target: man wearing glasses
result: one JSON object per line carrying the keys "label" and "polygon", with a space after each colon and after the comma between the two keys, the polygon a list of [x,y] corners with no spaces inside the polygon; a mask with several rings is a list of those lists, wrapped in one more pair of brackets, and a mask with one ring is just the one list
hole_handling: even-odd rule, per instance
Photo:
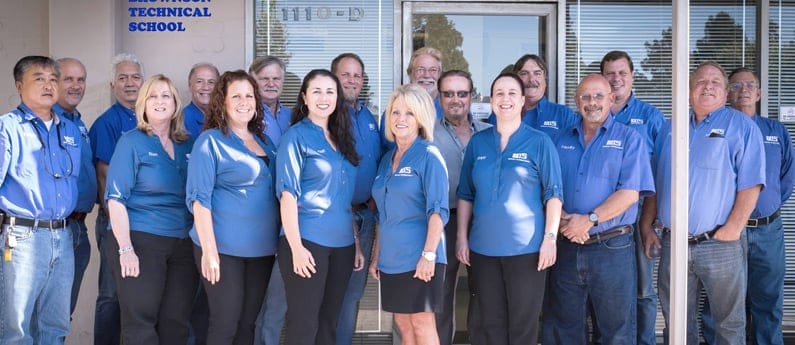
{"label": "man wearing glasses", "polygon": [[74,268],[73,244],[66,220],[77,204],[82,141],[80,131],[72,122],[63,120],[51,110],[58,98],[58,70],[53,59],[41,56],[26,56],[18,61],[13,70],[15,85],[22,101],[18,107],[0,118],[0,146],[4,154],[0,156],[0,209],[3,214],[1,239],[3,255],[0,263],[0,344],[63,344],[70,328],[70,299]]}

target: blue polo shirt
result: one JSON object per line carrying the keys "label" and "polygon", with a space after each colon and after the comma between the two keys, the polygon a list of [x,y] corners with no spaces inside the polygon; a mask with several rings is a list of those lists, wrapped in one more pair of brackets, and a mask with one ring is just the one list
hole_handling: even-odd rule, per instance
{"label": "blue polo shirt", "polygon": [[659,133],[664,122],[664,118],[663,113],[653,106],[636,98],[632,92],[627,103],[618,113],[613,114],[616,121],[624,124],[636,129],[644,138],[648,148],[649,155],[651,156],[653,151],[654,143]]}
{"label": "blue polo shirt", "polygon": [[549,137],[523,123],[516,132],[511,135],[504,151],[500,146],[500,135],[494,127],[475,134],[468,145],[464,158],[458,190],[458,197],[473,203],[473,219],[469,237],[470,249],[482,255],[493,256],[513,256],[539,252],[545,229],[545,215],[544,206],[550,198],[563,199],[563,191],[560,162],[555,146]]}
{"label": "blue polo shirt", "polygon": [[89,133],[91,148],[94,155],[94,162],[101,161],[107,164],[109,163],[114,152],[117,142],[122,134],[136,128],[137,122],[134,110],[126,108],[117,102],[96,119],[91,127]]}
{"label": "blue polo shirt", "polygon": [[204,123],[204,114],[199,107],[192,102],[183,108],[184,120],[184,125],[186,129],[194,140],[198,137],[202,130]]}
{"label": "blue polo shirt", "polygon": [[[386,139],[385,132],[386,128],[385,119],[385,115],[386,114],[382,113],[381,119],[379,127],[379,131],[381,136],[381,149],[382,153],[386,153],[386,152],[395,148],[396,144],[393,142]],[[436,112],[436,119],[438,120],[444,117],[444,115],[440,101],[440,95],[437,95],[433,100],[434,107]]]}
{"label": "blue polo shirt", "polygon": [[[759,185],[765,186],[765,156],[761,132],[751,119],[739,111],[726,107],[722,107],[710,113],[702,122],[696,125],[692,109],[690,113],[689,141],[689,218],[688,231],[689,235],[697,235],[708,232],[725,223],[734,205],[737,192]],[[670,204],[672,195],[671,186],[671,123],[667,120],[655,144],[655,177],[658,194],[658,217],[664,226],[670,228],[672,224]]]}
{"label": "blue polo shirt", "polygon": [[[279,206],[274,194],[274,177],[271,169],[275,163],[276,147],[267,139],[263,142],[258,136],[253,137],[266,153],[270,164],[266,164],[264,159],[253,154],[236,134],[230,131],[225,135],[218,129],[211,129],[200,134],[194,145],[188,167],[187,190],[187,208],[192,211],[194,201],[211,210],[213,230],[218,252],[223,254],[241,257],[261,257],[275,254],[279,229]],[[190,235],[195,245],[201,245],[195,226],[190,230]]]}
{"label": "blue polo shirt", "polygon": [[78,181],[78,197],[77,204],[74,211],[87,213],[91,212],[98,197],[97,192],[98,189],[97,184],[95,167],[93,163],[93,155],[91,150],[90,141],[87,128],[81,118],[81,115],[78,110],[73,113],[68,113],[62,107],[56,103],[53,107],[53,111],[62,119],[67,119],[76,125],[81,135],[82,140],[80,145],[81,151],[80,174]]}
{"label": "blue polo shirt", "polygon": [[78,198],[78,181],[80,172],[81,152],[81,142],[79,129],[71,122],[60,120],[57,114],[53,114],[53,122],[50,129],[22,102],[16,109],[0,117],[0,152],[4,153],[0,158],[0,209],[9,215],[42,220],[54,220],[63,219],[73,212]]}
{"label": "blue polo shirt", "polygon": [[[563,208],[566,213],[588,214],[605,201],[610,195],[619,190],[637,190],[641,198],[655,194],[654,181],[651,173],[650,160],[644,139],[636,130],[615,121],[612,116],[608,116],[588,145],[584,141],[584,134],[581,121],[575,126],[560,132],[555,142],[560,158],[563,177],[564,202]],[[598,226],[592,227],[588,232],[593,235],[620,226],[634,224],[637,218],[638,206],[631,206],[620,215],[608,220],[600,221]]]}
{"label": "blue polo shirt", "polygon": [[283,106],[280,101],[277,105],[277,113],[274,115],[269,106],[265,104],[261,104],[264,112],[265,134],[277,147],[279,147],[282,135],[290,128],[290,123],[292,115],[292,111],[290,108]]}
{"label": "blue polo shirt", "polygon": [[[529,125],[533,128],[541,131],[552,137],[562,130],[578,124],[579,118],[571,109],[564,105],[551,102],[550,103],[545,95],[539,101],[534,109],[527,110],[523,115],[522,122]],[[496,125],[496,115],[492,112],[487,120],[491,125]]]}
{"label": "blue polo shirt", "polygon": [[795,164],[793,146],[787,129],[778,121],[755,114],[752,119],[758,126],[762,134],[766,166],[766,180],[765,187],[760,193],[756,206],[751,214],[751,218],[767,217],[780,208],[789,198],[795,184]]}
{"label": "blue polo shirt", "polygon": [[[443,159],[437,148],[421,138],[417,138],[407,150],[393,172],[392,165],[395,149],[391,150],[385,154],[379,166],[372,193],[379,210],[379,250],[378,269],[389,274],[397,274],[415,270],[427,239],[429,217],[435,213],[440,214],[443,224],[447,223],[449,216],[447,170]],[[437,263],[447,264],[445,237],[443,233],[436,249]]]}
{"label": "blue polo shirt", "polygon": [[357,173],[357,168],[327,142],[321,127],[316,125],[307,117],[292,126],[285,134],[278,150],[276,168],[276,195],[277,199],[285,190],[296,198],[298,206],[298,222],[301,238],[326,247],[345,247],[353,244],[351,205]]}
{"label": "blue polo shirt", "polygon": [[352,202],[354,205],[364,203],[370,198],[372,185],[381,156],[380,139],[378,129],[373,115],[363,102],[360,101],[358,110],[349,107],[352,123],[352,129],[354,133],[356,151],[360,157],[360,161],[357,170],[357,177]]}
{"label": "blue polo shirt", "polygon": [[119,140],[108,170],[105,200],[113,199],[126,206],[131,230],[145,232],[165,237],[186,238],[192,225],[192,218],[185,205],[186,196],[185,187],[187,176],[187,166],[193,142],[191,138],[181,143],[174,141],[174,160],[170,158],[156,135],[149,135],[139,130],[134,130],[124,134]]}

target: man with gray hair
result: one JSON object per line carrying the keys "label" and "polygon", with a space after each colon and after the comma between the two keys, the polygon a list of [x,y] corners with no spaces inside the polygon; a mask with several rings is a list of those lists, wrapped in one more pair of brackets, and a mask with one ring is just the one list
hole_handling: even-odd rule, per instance
{"label": "man with gray hair", "polygon": [[183,108],[184,120],[184,124],[186,129],[194,140],[198,137],[203,127],[205,114],[207,113],[210,101],[210,95],[216,82],[218,81],[220,75],[218,70],[213,64],[205,62],[194,64],[189,73],[188,80],[188,84],[191,96],[191,102]]}
{"label": "man with gray hair", "polygon": [[[143,65],[133,54],[122,53],[113,57],[111,65],[112,71],[110,86],[113,94],[117,102],[99,116],[90,129],[89,135],[97,176],[98,196],[105,195],[105,184],[109,164],[118,140],[122,134],[136,128],[135,103],[144,80]],[[120,330],[120,313],[115,284],[107,259],[101,250],[100,253],[99,285],[95,311],[94,334],[95,345],[118,345]],[[110,227],[107,209],[101,201],[96,223],[96,242],[99,249]]]}

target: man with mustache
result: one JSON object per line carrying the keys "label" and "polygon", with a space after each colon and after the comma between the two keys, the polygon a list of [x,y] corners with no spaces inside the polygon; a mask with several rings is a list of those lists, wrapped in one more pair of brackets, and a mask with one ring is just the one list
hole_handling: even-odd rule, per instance
{"label": "man with mustache", "polygon": [[700,64],[690,76],[690,106],[689,223],[687,229],[672,229],[671,206],[673,195],[671,188],[671,149],[672,141],[670,121],[666,123],[655,144],[655,177],[658,193],[656,198],[647,198],[644,205],[644,219],[658,218],[664,227],[662,240],[647,228],[643,229],[643,239],[646,252],[662,243],[662,253],[658,275],[658,290],[666,325],[669,320],[670,284],[670,239],[672,235],[687,236],[688,243],[687,344],[699,344],[699,333],[697,321],[698,299],[703,287],[710,299],[709,309],[716,326],[716,344],[745,344],[745,303],[747,278],[744,230],[761,191],[765,186],[765,151],[759,127],[747,116],[734,109],[726,107],[728,81],[722,67],[715,62],[707,61]]}
{"label": "man with mustache", "polygon": [[[105,195],[106,178],[109,164],[118,140],[122,134],[136,128],[137,122],[134,110],[139,91],[144,79],[143,67],[140,61],[132,54],[122,53],[113,57],[111,65],[113,73],[113,78],[110,83],[111,90],[117,102],[98,117],[91,127],[89,135],[96,170],[98,191],[100,197]],[[95,311],[94,335],[95,345],[119,345],[120,323],[120,313],[117,293],[114,280],[104,251],[100,251],[99,285]],[[100,203],[95,229],[97,247],[101,248],[103,240],[110,229],[109,217],[104,203]]]}
{"label": "man with mustache", "polygon": [[[655,107],[635,97],[632,87],[634,80],[634,65],[629,55],[625,52],[616,50],[607,53],[601,61],[600,66],[601,73],[608,81],[616,100],[610,110],[615,120],[636,129],[644,138],[649,154],[653,151],[653,146],[664,120],[663,114]],[[645,255],[640,236],[641,230],[635,231],[637,269],[638,276],[637,317],[638,336],[637,343],[641,345],[656,345],[655,327],[657,314],[657,297],[653,282],[653,273],[655,258],[650,258]],[[647,227],[651,230],[653,219],[643,222],[639,222],[639,227]]]}
{"label": "man with mustache", "polygon": [[581,120],[558,133],[555,143],[559,153],[563,177],[564,205],[561,220],[557,263],[551,268],[544,310],[544,344],[587,344],[586,320],[588,300],[593,307],[593,316],[603,344],[632,344],[636,342],[636,276],[633,228],[638,213],[637,200],[654,193],[648,150],[643,138],[637,131],[616,121],[609,113],[614,100],[610,85],[602,75],[593,74],[585,77],[577,87],[575,102],[581,114]]}
{"label": "man with mustache", "polygon": [[194,65],[189,72],[188,84],[191,95],[191,101],[183,110],[185,127],[191,135],[193,139],[197,138],[201,131],[204,123],[204,117],[210,102],[210,94],[219,77],[219,71],[215,66],[209,63],[203,62]]}
{"label": "man with mustache", "polygon": [[60,73],[58,81],[58,101],[53,107],[53,111],[62,119],[67,119],[77,126],[81,135],[81,151],[80,174],[78,181],[78,196],[76,208],[68,217],[68,225],[72,235],[75,268],[71,294],[70,314],[74,312],[82,281],[83,276],[90,259],[90,247],[85,220],[87,214],[91,212],[97,197],[97,183],[92,151],[89,142],[88,131],[80,113],[76,108],[82,100],[85,93],[86,81],[86,70],[84,66],[79,60],[72,58],[62,58],[55,61]]}

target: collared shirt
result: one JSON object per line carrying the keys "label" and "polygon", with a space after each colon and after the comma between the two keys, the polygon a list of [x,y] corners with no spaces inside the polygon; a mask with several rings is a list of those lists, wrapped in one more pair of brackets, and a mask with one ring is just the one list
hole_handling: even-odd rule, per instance
{"label": "collared shirt", "polygon": [[290,128],[290,123],[292,115],[292,109],[285,107],[279,101],[276,106],[277,111],[275,115],[267,104],[262,104],[262,108],[264,109],[265,135],[278,147],[280,143],[282,135]]}
{"label": "collared shirt", "polygon": [[73,212],[78,198],[78,182],[80,171],[79,165],[81,161],[80,133],[77,127],[70,121],[61,121],[57,114],[53,114],[53,123],[48,131],[44,122],[33,113],[31,109],[24,104],[20,104],[16,109],[0,117],[0,152],[4,153],[0,158],[0,209],[9,215],[42,220],[54,220],[63,219]]}
{"label": "collared shirt", "polygon": [[[456,191],[458,185],[466,147],[461,141],[453,126],[443,117],[438,119],[434,127],[434,139],[433,143],[439,150],[445,162],[447,168],[450,188],[449,193],[449,202],[450,208],[456,208],[458,197]],[[469,129],[473,135],[483,130],[490,128],[491,125],[481,121],[473,121],[472,115],[469,113]]]}
{"label": "collared shirt", "polygon": [[96,119],[91,127],[89,133],[91,148],[94,155],[94,162],[101,161],[107,164],[110,162],[118,140],[124,133],[136,128],[137,122],[134,110],[126,108],[117,102]]}
{"label": "collared shirt", "polygon": [[90,141],[87,128],[81,118],[81,114],[76,109],[74,113],[67,113],[61,106],[56,103],[53,107],[53,111],[58,115],[60,119],[67,119],[76,125],[81,135],[82,140],[80,145],[81,151],[80,174],[78,180],[78,197],[77,204],[74,211],[88,213],[92,210],[94,205],[97,200],[97,184],[95,167],[93,163],[93,155],[91,150]]}
{"label": "collared shirt", "polygon": [[[585,144],[582,121],[577,125],[559,133],[555,143],[560,157],[563,176],[564,198],[563,210],[568,213],[587,214],[603,203],[610,195],[619,190],[638,190],[640,198],[654,194],[654,181],[651,173],[650,160],[643,137],[635,130],[614,120],[612,116],[608,116],[589,143]],[[618,226],[634,224],[637,217],[638,206],[631,206],[621,214],[609,220],[600,220],[599,225],[588,230],[590,234],[597,234]]]}
{"label": "collared shirt", "polygon": [[459,198],[473,203],[473,217],[469,240],[471,250],[482,255],[495,256],[512,256],[539,252],[545,229],[545,215],[544,206],[551,197],[563,200],[563,185],[559,157],[551,138],[523,123],[516,132],[511,135],[505,149],[501,149],[501,136],[494,127],[478,133],[471,139],[465,154],[458,191]]}
{"label": "collared shirt", "polygon": [[[447,172],[443,159],[437,148],[421,138],[417,138],[406,151],[393,172],[392,165],[395,149],[389,151],[380,163],[372,193],[379,210],[379,251],[378,268],[385,273],[394,274],[415,270],[426,242],[430,215],[435,213],[440,215],[443,225],[447,223],[449,216]],[[445,238],[443,234],[436,249],[436,263],[447,263]]]}
{"label": "collared shirt", "polygon": [[346,159],[343,154],[332,147],[325,138],[322,127],[316,125],[308,118],[304,118],[289,129],[285,134],[278,150],[276,168],[276,195],[278,199],[285,190],[296,198],[298,207],[298,224],[301,238],[326,247],[345,247],[353,244],[351,204],[358,169]]}
{"label": "collared shirt", "polygon": [[380,139],[378,129],[373,115],[364,103],[360,102],[358,111],[350,106],[348,110],[351,112],[352,128],[354,134],[356,151],[360,158],[360,160],[357,170],[357,178],[355,182],[355,186],[352,203],[355,205],[367,202],[370,198],[372,185],[381,156]]}
{"label": "collared shirt", "polygon": [[[765,186],[765,157],[761,132],[751,119],[738,111],[727,107],[722,107],[709,114],[700,123],[696,124],[692,110],[690,114],[689,139],[689,216],[688,233],[693,236],[708,232],[725,223],[734,205],[737,192],[759,185]],[[667,120],[655,144],[655,177],[658,194],[658,217],[664,226],[670,228],[672,224],[670,207],[672,194],[671,185],[671,123]]]}
{"label": "collared shirt", "polygon": [[202,130],[204,123],[204,114],[201,109],[192,102],[183,108],[184,120],[184,125],[186,129],[194,140],[198,137]]}
{"label": "collared shirt", "polygon": [[761,131],[765,153],[766,170],[766,180],[765,187],[760,193],[756,206],[751,214],[751,218],[757,218],[770,216],[788,200],[795,184],[795,164],[793,146],[787,129],[778,121],[764,117],[756,114],[753,119]]}
{"label": "collared shirt", "polygon": [[[523,115],[522,121],[530,126],[547,134],[552,138],[561,131],[567,128],[578,124],[579,118],[571,109],[564,105],[551,102],[545,96],[540,99],[535,108],[527,110]],[[496,125],[496,115],[492,112],[487,121],[492,125]]]}
{"label": "collared shirt", "polygon": [[653,151],[654,143],[659,133],[664,122],[664,118],[663,113],[653,106],[636,98],[632,92],[627,103],[618,113],[613,114],[616,121],[634,128],[643,136],[647,145],[650,157]]}
{"label": "collared shirt", "polygon": [[181,238],[187,237],[192,224],[192,217],[185,206],[186,192],[187,166],[193,142],[191,138],[181,143],[174,141],[174,159],[170,158],[156,135],[149,135],[139,130],[134,130],[124,134],[119,140],[108,169],[105,200],[113,199],[125,205],[129,218],[130,230],[145,232],[161,236]]}
{"label": "collared shirt", "polygon": [[[396,144],[392,141],[387,140],[385,134],[386,129],[385,118],[385,113],[382,113],[381,120],[379,126],[379,130],[381,137],[381,152],[385,153],[390,150],[395,148]],[[436,114],[436,119],[440,119],[443,118],[443,110],[440,101],[440,95],[437,95],[433,100],[435,110]]]}
{"label": "collared shirt", "polygon": [[[266,153],[270,164],[266,164],[265,159],[254,155],[237,135],[230,131],[225,135],[218,129],[211,129],[202,133],[195,142],[188,167],[187,190],[187,208],[192,211],[194,200],[211,211],[213,231],[219,253],[242,257],[261,257],[275,254],[279,229],[279,206],[274,194],[274,177],[272,171],[276,155],[276,148],[267,138],[264,142],[255,134],[254,139]],[[200,245],[195,225],[189,233],[195,245]]]}

